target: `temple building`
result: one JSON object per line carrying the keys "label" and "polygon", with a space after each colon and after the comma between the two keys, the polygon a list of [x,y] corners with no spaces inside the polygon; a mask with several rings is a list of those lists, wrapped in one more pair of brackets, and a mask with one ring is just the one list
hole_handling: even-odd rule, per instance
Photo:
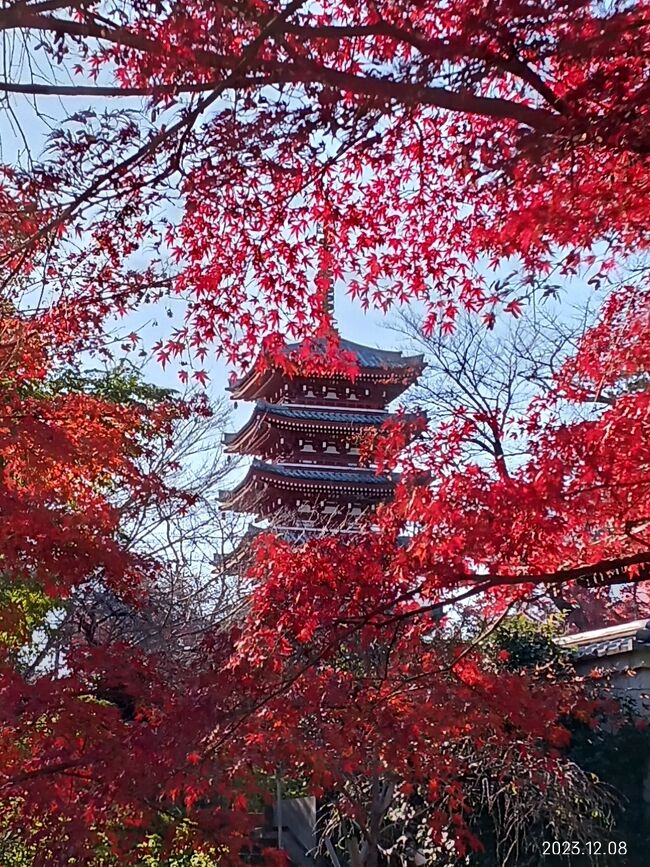
{"label": "temple building", "polygon": [[[231,382],[230,390],[233,401],[250,401],[253,405],[249,419],[238,431],[224,435],[225,452],[254,458],[243,480],[230,491],[220,493],[222,509],[256,516],[264,526],[251,524],[245,537],[224,559],[228,568],[239,569],[250,555],[250,540],[262,530],[268,528],[296,544],[328,533],[355,533],[361,521],[380,503],[393,497],[397,476],[378,474],[375,467],[362,462],[361,443],[372,430],[377,430],[391,417],[387,406],[416,381],[424,368],[423,355],[405,356],[400,352],[375,349],[336,337],[337,346],[351,362],[336,369],[349,369],[350,373],[335,372],[331,365],[294,365],[292,360],[302,358],[307,347],[325,355],[326,345],[321,341],[286,346],[289,365],[274,364],[270,358],[259,358],[244,376]],[[264,863],[259,849],[268,844],[284,849],[291,865],[318,865],[313,853],[318,839],[316,798],[285,798],[279,790],[270,816],[261,821],[251,863]],[[298,371],[292,375],[286,372],[288,366]]]}
{"label": "temple building", "polygon": [[[355,373],[317,373],[288,375],[279,365],[257,363],[230,387],[232,400],[254,401],[252,414],[241,430],[224,436],[226,452],[254,457],[245,478],[232,490],[222,495],[222,508],[256,515],[275,530],[298,540],[324,532],[354,532],[360,520],[380,503],[392,497],[396,481],[395,475],[378,475],[374,466],[361,465],[360,444],[370,430],[379,428],[390,416],[387,406],[417,380],[424,367],[423,356],[405,356],[400,352],[374,349],[340,338],[340,350],[354,360]],[[291,345],[285,350],[290,354],[300,353],[300,345]]]}

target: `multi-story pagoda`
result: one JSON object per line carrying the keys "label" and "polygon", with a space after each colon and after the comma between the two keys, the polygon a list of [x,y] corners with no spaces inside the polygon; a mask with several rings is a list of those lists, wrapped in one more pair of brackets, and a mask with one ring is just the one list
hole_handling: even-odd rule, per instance
{"label": "multi-story pagoda", "polygon": [[[255,457],[243,481],[222,497],[223,508],[238,512],[255,514],[268,521],[274,529],[298,539],[322,531],[353,531],[361,518],[379,503],[392,497],[396,481],[394,476],[377,474],[375,467],[360,465],[360,443],[371,429],[377,429],[390,417],[386,407],[417,380],[424,366],[422,355],[406,357],[399,352],[373,349],[340,338],[340,349],[354,357],[356,375],[321,373],[289,376],[280,366],[256,364],[230,387],[232,400],[255,401],[251,418],[238,432],[224,435],[226,451]],[[288,353],[299,352],[300,346],[288,346]]]}

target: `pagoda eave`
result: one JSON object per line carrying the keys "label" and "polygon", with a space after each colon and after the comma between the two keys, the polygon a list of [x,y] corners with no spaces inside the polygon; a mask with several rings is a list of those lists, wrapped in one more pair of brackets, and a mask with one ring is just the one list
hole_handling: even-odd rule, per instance
{"label": "pagoda eave", "polygon": [[231,399],[249,401],[255,400],[274,391],[283,381],[281,373],[278,369],[269,367],[253,368],[229,387]]}
{"label": "pagoda eave", "polygon": [[[254,400],[265,396],[268,398],[277,394],[278,389],[287,379],[296,378],[333,381],[332,382],[347,380],[369,382],[381,385],[391,385],[398,386],[397,395],[414,383],[421,374],[425,366],[423,355],[404,356],[400,351],[387,351],[362,345],[342,338],[338,343],[339,349],[353,357],[357,368],[355,373],[332,370],[326,374],[299,370],[291,376],[268,358],[262,359],[231,385],[230,389],[233,400]],[[300,344],[292,344],[284,348],[288,360],[300,349]],[[325,343],[322,351],[326,351]]]}
{"label": "pagoda eave", "polygon": [[257,454],[261,452],[265,444],[270,438],[272,432],[270,426],[261,419],[254,416],[241,430],[235,433],[224,435],[223,441],[224,445],[224,452],[228,454]]}
{"label": "pagoda eave", "polygon": [[317,434],[340,436],[344,435],[358,441],[368,432],[379,427],[389,418],[389,413],[382,411],[358,410],[340,410],[304,405],[276,405],[258,401],[253,413],[248,421],[238,432],[225,435],[223,440],[226,453],[255,454],[262,453],[266,444],[287,432],[295,439],[301,432],[307,436]]}
{"label": "pagoda eave", "polygon": [[326,469],[321,467],[312,469],[280,467],[254,462],[243,481],[233,489],[222,496],[222,508],[234,511],[253,512],[272,497],[295,499],[302,496],[309,497],[314,494],[325,495],[337,500],[353,497],[366,502],[379,502],[391,497],[398,479],[398,475],[378,476],[372,471],[347,470],[335,467]]}
{"label": "pagoda eave", "polygon": [[[334,382],[345,381],[350,379],[355,382],[366,382],[378,385],[390,385],[398,387],[400,393],[417,381],[424,368],[424,364],[418,364],[411,367],[407,367],[400,369],[389,368],[359,369],[352,377],[349,372],[333,372],[325,374],[311,373],[296,373],[293,378],[324,380]],[[269,397],[275,387],[279,386],[283,380],[276,369],[268,369],[264,371],[247,374],[229,388],[233,400],[250,401]]]}

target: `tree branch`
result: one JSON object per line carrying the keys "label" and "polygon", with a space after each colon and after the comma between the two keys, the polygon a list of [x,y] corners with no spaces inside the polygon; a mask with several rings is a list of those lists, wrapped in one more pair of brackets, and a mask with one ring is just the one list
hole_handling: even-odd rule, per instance
{"label": "tree branch", "polygon": [[33,83],[19,83],[0,81],[0,90],[9,93],[50,96],[91,97],[132,97],[153,96],[160,94],[197,93],[211,90],[217,85],[214,81],[201,84],[179,86],[175,85],[160,85],[144,87],[126,87],[71,85],[41,85]]}

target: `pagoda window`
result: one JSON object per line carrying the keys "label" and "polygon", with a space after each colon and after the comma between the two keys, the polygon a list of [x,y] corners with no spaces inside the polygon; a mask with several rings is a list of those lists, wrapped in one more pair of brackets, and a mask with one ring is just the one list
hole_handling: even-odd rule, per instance
{"label": "pagoda window", "polygon": [[326,393],[326,397],[329,398],[338,398],[337,390],[333,389],[328,389]]}
{"label": "pagoda window", "polygon": [[358,446],[350,446],[348,454],[357,456],[360,454],[360,450]]}
{"label": "pagoda window", "polygon": [[336,444],[332,443],[324,443],[324,449],[325,453],[330,454],[339,454],[339,450]]}
{"label": "pagoda window", "polygon": [[305,443],[303,444],[301,440],[301,448],[303,452],[307,452],[311,453],[315,452],[314,444],[310,443]]}

